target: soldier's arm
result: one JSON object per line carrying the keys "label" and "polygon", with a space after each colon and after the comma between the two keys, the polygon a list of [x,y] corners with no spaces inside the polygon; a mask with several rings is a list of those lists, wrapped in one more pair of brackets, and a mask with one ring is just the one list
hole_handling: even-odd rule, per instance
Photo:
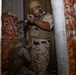
{"label": "soldier's arm", "polygon": [[46,30],[50,30],[50,24],[47,22],[41,21],[36,19],[34,23],[41,28]]}
{"label": "soldier's arm", "polygon": [[31,14],[30,16],[29,14],[30,18],[29,21],[32,23],[34,23],[41,28],[46,30],[50,30],[52,28],[52,24],[50,16],[49,18],[48,16],[47,20],[42,21],[35,18],[35,16]]}

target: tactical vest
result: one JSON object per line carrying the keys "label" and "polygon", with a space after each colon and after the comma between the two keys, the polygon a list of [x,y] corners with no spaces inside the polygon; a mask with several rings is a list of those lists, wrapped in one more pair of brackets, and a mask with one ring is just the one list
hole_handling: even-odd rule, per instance
{"label": "tactical vest", "polygon": [[[35,25],[33,26],[31,26],[31,35],[33,38],[42,39],[50,39],[50,31],[47,31],[42,29]],[[48,13],[44,14],[41,18],[40,16],[39,20],[43,21],[43,20],[47,14]]]}

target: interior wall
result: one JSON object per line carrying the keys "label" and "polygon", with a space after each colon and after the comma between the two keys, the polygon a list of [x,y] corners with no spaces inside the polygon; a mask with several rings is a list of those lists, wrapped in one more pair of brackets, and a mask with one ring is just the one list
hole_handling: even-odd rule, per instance
{"label": "interior wall", "polygon": [[49,67],[50,71],[58,73],[56,72],[58,72],[57,67],[57,59],[56,55],[57,57],[56,52],[55,39],[54,27],[51,31],[51,35],[50,44],[50,58]]}
{"label": "interior wall", "polygon": [[[22,21],[24,19],[23,14],[23,0],[2,0],[2,8],[3,12],[6,11],[12,12],[13,13],[17,15],[18,19],[18,21]],[[20,38],[24,37],[23,27],[23,23],[19,23],[18,26],[18,39],[20,39]]]}
{"label": "interior wall", "polygon": [[15,13],[18,17],[18,21],[24,20],[23,19],[23,0],[2,0],[2,10],[5,11],[9,11]]}
{"label": "interior wall", "polygon": [[[14,21],[14,23],[12,23],[13,21],[12,19],[11,22],[9,21],[9,23],[7,22],[8,23],[8,25],[7,25],[7,29],[5,29],[7,31],[7,33],[9,33],[9,31],[7,30],[8,29],[8,26],[10,28],[10,26],[14,25],[14,27],[15,27],[15,24],[17,24],[17,29],[16,29],[18,34],[16,37],[18,38],[17,40],[14,39],[14,37],[12,36],[13,39],[11,41],[8,39],[8,40],[4,40],[4,41],[2,40],[2,67],[6,67],[7,68],[7,55],[8,55],[8,50],[11,45],[12,44],[14,43],[14,41],[16,42],[16,41],[18,41],[18,39],[20,39],[21,38],[24,37],[24,33],[23,33],[23,25],[22,24],[18,24],[18,21],[22,21],[23,20],[23,0],[2,0],[2,12],[10,12],[11,13],[10,16],[12,16],[10,18],[13,17],[14,20],[15,16],[13,17],[12,13],[15,14],[17,16],[17,23]],[[6,24],[4,24],[4,21],[2,20],[3,23],[2,23],[2,28],[4,27],[4,25],[6,25]],[[16,32],[13,34],[12,35],[15,35]],[[7,46],[8,48],[5,48],[5,46]],[[12,31],[12,28],[10,32]],[[11,35],[8,36],[11,37]],[[3,44],[6,43],[6,45]],[[4,35],[6,34],[5,32]],[[7,19],[6,20],[7,21]],[[9,24],[9,23],[11,23]],[[13,41],[13,40],[15,40]],[[9,18],[9,17],[8,17]],[[15,28],[14,28],[15,29]],[[18,29],[18,30],[17,29]],[[3,31],[2,31],[3,32]],[[9,44],[8,44],[9,43]]]}
{"label": "interior wall", "polygon": [[[64,0],[65,12],[66,25],[67,31],[66,29],[67,33],[67,38],[68,48],[69,62],[68,60],[69,64],[69,71],[70,75],[76,75],[76,18],[75,14],[76,14],[75,12],[76,8],[76,0]],[[74,7],[75,5],[75,9]]]}

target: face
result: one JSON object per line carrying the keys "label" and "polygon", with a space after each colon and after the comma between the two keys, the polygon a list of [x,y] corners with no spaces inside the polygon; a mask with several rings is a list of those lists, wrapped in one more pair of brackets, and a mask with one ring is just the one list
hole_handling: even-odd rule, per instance
{"label": "face", "polygon": [[40,7],[36,6],[38,7],[34,7],[32,10],[32,12],[37,18],[41,13]]}

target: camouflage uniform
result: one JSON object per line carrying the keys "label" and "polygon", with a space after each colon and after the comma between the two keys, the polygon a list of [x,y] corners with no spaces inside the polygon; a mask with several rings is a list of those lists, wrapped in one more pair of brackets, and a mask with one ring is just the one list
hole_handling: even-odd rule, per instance
{"label": "camouflage uniform", "polygon": [[[35,73],[35,75],[47,75],[46,72],[49,61],[49,51],[50,37],[50,31],[46,31],[42,29],[40,29],[40,28],[36,26],[32,26],[31,29],[32,43],[32,45],[33,43],[31,52],[32,56],[32,63],[33,69]],[[43,12],[43,14],[37,19],[41,19],[39,20],[47,22],[50,24],[50,29],[52,29],[53,25],[52,15],[51,15],[48,13]]]}

